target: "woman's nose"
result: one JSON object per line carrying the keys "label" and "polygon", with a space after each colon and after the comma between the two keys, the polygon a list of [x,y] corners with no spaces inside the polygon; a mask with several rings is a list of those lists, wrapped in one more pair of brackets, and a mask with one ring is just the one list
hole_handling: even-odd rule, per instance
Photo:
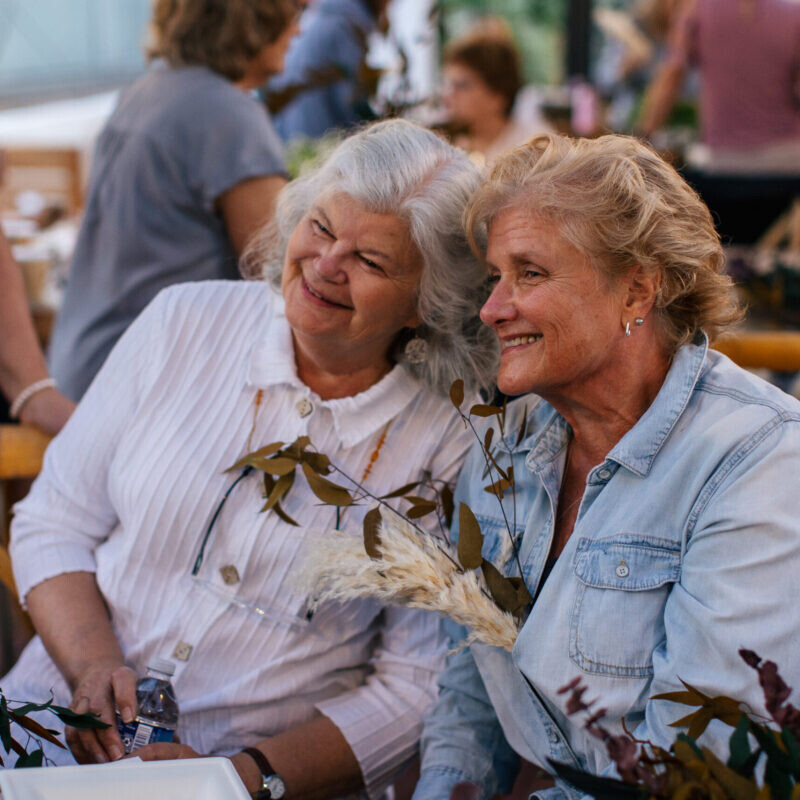
{"label": "woman's nose", "polygon": [[342,282],[347,279],[343,266],[343,259],[332,248],[320,255],[316,261],[316,271],[320,278],[330,282]]}
{"label": "woman's nose", "polygon": [[494,287],[489,297],[481,309],[480,316],[485,325],[492,327],[497,325],[504,321],[512,319],[516,316],[516,308],[513,302],[513,297],[512,293],[506,285],[500,280]]}

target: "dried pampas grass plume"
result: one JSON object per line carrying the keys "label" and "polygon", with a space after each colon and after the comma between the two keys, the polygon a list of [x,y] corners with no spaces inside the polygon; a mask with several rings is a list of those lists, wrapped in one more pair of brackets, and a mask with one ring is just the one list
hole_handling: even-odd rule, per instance
{"label": "dried pampas grass plume", "polygon": [[298,583],[314,597],[316,605],[324,601],[346,601],[369,596],[386,603],[435,611],[447,616],[468,628],[467,644],[478,641],[511,651],[518,632],[513,616],[497,607],[485,590],[482,580],[474,570],[462,571],[444,543],[421,532],[398,515],[383,518],[379,532],[381,557],[374,559],[367,555],[362,538],[356,535],[335,531],[321,536],[310,545],[297,577]]}

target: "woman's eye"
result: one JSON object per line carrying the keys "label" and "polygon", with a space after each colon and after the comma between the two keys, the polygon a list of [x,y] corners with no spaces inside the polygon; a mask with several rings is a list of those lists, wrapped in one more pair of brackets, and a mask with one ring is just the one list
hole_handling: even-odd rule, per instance
{"label": "woman's eye", "polygon": [[316,231],[321,233],[327,236],[332,237],[331,233],[319,220],[312,218],[311,220],[312,228]]}
{"label": "woman's eye", "polygon": [[487,281],[489,285],[493,286],[499,283],[500,279],[500,276],[496,274],[488,274]]}
{"label": "woman's eye", "polygon": [[536,269],[531,268],[524,271],[524,277],[529,279],[539,277],[542,273]]}
{"label": "woman's eye", "polygon": [[358,257],[360,257],[363,263],[372,269],[378,270],[382,272],[384,271],[382,266],[376,262],[362,255]]}

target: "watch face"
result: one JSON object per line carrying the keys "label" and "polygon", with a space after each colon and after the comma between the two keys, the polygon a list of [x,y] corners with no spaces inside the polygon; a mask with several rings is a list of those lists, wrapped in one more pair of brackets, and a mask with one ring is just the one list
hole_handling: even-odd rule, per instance
{"label": "watch face", "polygon": [[270,792],[272,800],[281,800],[285,793],[285,786],[284,782],[280,776],[276,774],[274,774],[264,779],[264,785]]}

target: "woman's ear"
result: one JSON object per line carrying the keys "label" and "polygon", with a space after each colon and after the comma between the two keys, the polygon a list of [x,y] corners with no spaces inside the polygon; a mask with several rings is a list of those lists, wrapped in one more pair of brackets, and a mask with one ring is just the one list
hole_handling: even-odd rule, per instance
{"label": "woman's ear", "polygon": [[624,312],[627,319],[646,317],[652,310],[656,302],[661,286],[661,272],[648,272],[642,266],[637,264],[628,275],[625,281],[627,285],[627,292],[624,303]]}

